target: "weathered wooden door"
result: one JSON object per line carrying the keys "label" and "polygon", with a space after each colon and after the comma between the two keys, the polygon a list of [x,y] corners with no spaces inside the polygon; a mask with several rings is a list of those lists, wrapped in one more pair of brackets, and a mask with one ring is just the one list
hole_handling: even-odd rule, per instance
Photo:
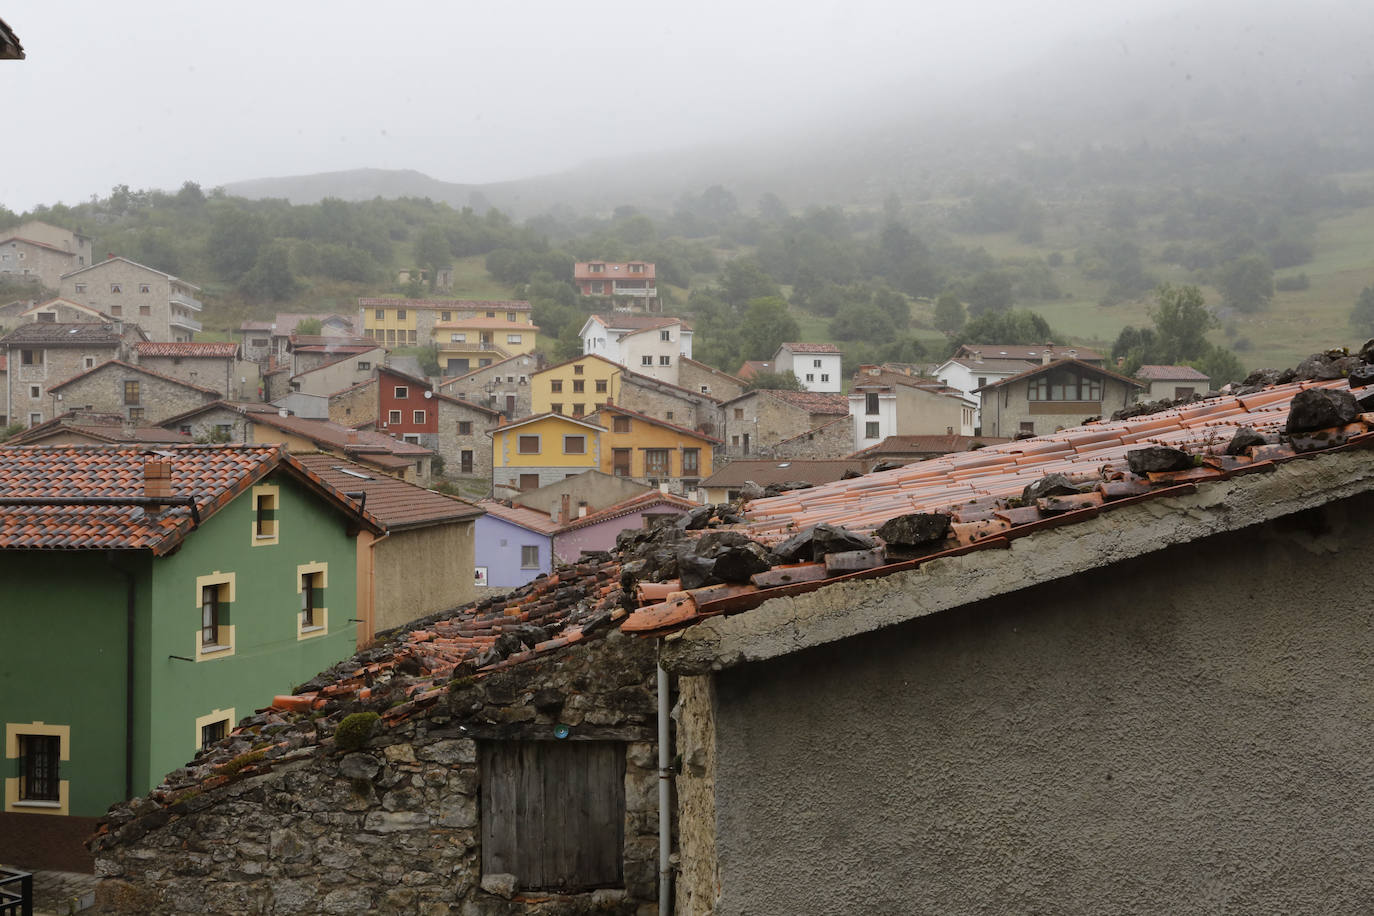
{"label": "weathered wooden door", "polygon": [[519,888],[568,891],[623,885],[625,755],[623,743],[583,741],[526,741],[522,742],[484,742],[481,747],[481,833],[483,874],[515,874]]}

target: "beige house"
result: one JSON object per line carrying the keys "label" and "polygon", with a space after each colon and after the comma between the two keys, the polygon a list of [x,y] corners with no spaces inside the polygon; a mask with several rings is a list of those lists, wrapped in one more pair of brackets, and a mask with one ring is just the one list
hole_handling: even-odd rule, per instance
{"label": "beige house", "polygon": [[1210,387],[1210,377],[1198,370],[1188,366],[1156,365],[1142,365],[1136,372],[1136,378],[1149,386],[1139,393],[1139,398],[1144,401],[1173,400],[1207,394]]}
{"label": "beige house", "polygon": [[62,400],[57,389],[60,384],[109,361],[129,358],[133,348],[145,336],[137,326],[114,322],[99,323],[93,322],[65,323],[28,320],[0,339],[0,354],[9,370],[5,374],[4,403],[0,418],[4,425],[14,422],[35,426],[86,402]]}
{"label": "beige house", "polygon": [[197,316],[202,310],[202,303],[194,296],[200,288],[174,276],[121,257],[112,257],[99,263],[80,268],[62,276],[59,291],[62,297],[91,306],[115,318],[139,324],[151,340],[189,342],[203,327]]}
{"label": "beige house", "polygon": [[51,289],[58,289],[62,275],[92,263],[90,237],[38,221],[30,220],[11,230],[0,232],[0,275],[11,277],[27,277]]}
{"label": "beige house", "polygon": [[[334,356],[329,362],[324,362],[290,377],[289,388],[293,391],[325,397],[332,395],[372,378],[377,367],[382,366],[387,354],[386,348],[374,346],[370,349],[358,351],[350,350],[345,356]],[[281,394],[273,390],[271,399],[275,400]]]}
{"label": "beige house", "polygon": [[83,304],[60,298],[55,298],[34,304],[20,312],[16,317],[19,322],[31,321],[65,323],[98,322],[112,322],[112,317]]}
{"label": "beige house", "polygon": [[260,384],[260,363],[239,358],[238,344],[222,342],[190,342],[182,343],[149,341],[137,344],[135,348],[138,364],[164,375],[217,391],[221,397],[231,400],[252,399],[256,397]]}
{"label": "beige house", "polygon": [[1077,426],[1087,418],[1107,416],[1134,403],[1136,391],[1144,387],[1141,382],[1075,359],[1062,359],[1030,369],[980,388],[981,402],[982,432],[992,436],[1041,435],[1063,428]]}
{"label": "beige house", "polygon": [[849,412],[853,420],[853,449],[858,450],[874,446],[891,435],[973,435],[978,401],[933,378],[899,372],[872,365],[861,366],[852,380],[848,396]]}

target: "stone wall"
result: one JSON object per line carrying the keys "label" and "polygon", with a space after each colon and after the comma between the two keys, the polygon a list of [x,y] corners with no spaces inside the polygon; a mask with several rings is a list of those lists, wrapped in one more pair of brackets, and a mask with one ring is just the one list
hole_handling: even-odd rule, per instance
{"label": "stone wall", "polygon": [[[388,711],[362,748],[347,753],[335,745],[332,716],[289,727],[272,710],[251,720],[261,725],[260,738],[231,737],[236,754],[251,754],[255,746],[285,740],[293,746],[285,755],[233,768],[234,761],[204,773],[200,784],[175,794],[169,807],[144,798],[112,810],[108,832],[94,841],[97,873],[103,877],[97,912],[124,914],[350,914],[374,911],[396,914],[651,914],[656,912],[657,800],[654,643],[609,631],[603,638],[587,639],[547,657],[452,683],[444,696],[422,713],[397,717]],[[512,891],[508,877],[481,874],[480,741],[550,740],[556,722],[571,727],[569,739],[625,742],[624,887],[571,894]]]}
{"label": "stone wall", "polygon": [[376,378],[329,396],[329,418],[332,422],[354,428],[377,420],[378,398]]}
{"label": "stone wall", "polygon": [[758,458],[795,459],[831,459],[842,458],[854,452],[852,418],[846,416],[833,419],[806,432],[774,444],[761,445],[754,454]]}
{"label": "stone wall", "polygon": [[[493,439],[486,433],[498,425],[499,417],[444,397],[434,399],[437,412],[438,431],[433,448],[444,460],[444,477],[490,478],[492,473]],[[473,466],[470,472],[463,473],[461,459],[464,450],[472,452]],[[459,432],[461,422],[471,423],[470,431],[465,435]]]}
{"label": "stone wall", "polygon": [[139,358],[138,364],[150,370],[191,384],[216,390],[221,396],[231,400],[247,397],[256,398],[257,380],[255,371],[252,380],[251,395],[245,395],[241,390],[234,375],[235,361],[232,357],[221,358],[144,356]]}
{"label": "stone wall", "polygon": [[708,390],[703,393],[721,401],[735,398],[744,392],[745,386],[744,382],[710,366],[691,359],[681,359],[679,363],[679,372],[678,385],[694,392],[701,392],[704,385]]}
{"label": "stone wall", "polygon": [[714,402],[703,396],[695,396],[677,389],[636,383],[629,374],[623,374],[617,405],[628,409],[690,429],[697,429],[704,426],[713,431],[718,421],[718,407]]}
{"label": "stone wall", "polygon": [[[74,400],[64,391],[63,402],[56,402],[48,389],[89,370],[87,363],[96,366],[117,356],[119,352],[114,344],[103,346],[93,345],[89,348],[43,347],[40,363],[26,366],[22,364],[22,348],[16,346],[8,350],[9,382],[9,405],[5,412],[13,422],[22,422],[29,426],[30,414],[40,414],[40,422],[50,420],[67,410],[84,405],[85,401]],[[38,387],[38,398],[31,397],[33,385]]]}
{"label": "stone wall", "polygon": [[[530,378],[542,365],[542,360],[537,354],[524,354],[486,367],[482,367],[462,376],[460,380],[439,386],[442,393],[507,413],[509,419],[517,419],[530,415],[532,401]],[[513,399],[514,408],[507,412],[508,399]]]}
{"label": "stone wall", "polygon": [[[720,431],[715,435],[724,441],[722,451],[725,456],[731,458],[767,456],[764,450],[793,437],[802,431],[812,429],[834,418],[821,416],[813,418],[806,410],[773,397],[762,391],[722,406]],[[748,449],[744,446],[748,436]],[[852,448],[842,453],[847,455]],[[828,455],[815,457],[836,457]]]}
{"label": "stone wall", "polygon": [[[153,425],[216,399],[215,393],[198,391],[176,381],[165,379],[116,364],[109,364],[104,367],[75,380],[61,388],[66,409],[85,407],[101,412],[122,414],[128,418],[130,409],[143,409],[143,423]],[[124,381],[138,381],[138,405],[125,404]]]}

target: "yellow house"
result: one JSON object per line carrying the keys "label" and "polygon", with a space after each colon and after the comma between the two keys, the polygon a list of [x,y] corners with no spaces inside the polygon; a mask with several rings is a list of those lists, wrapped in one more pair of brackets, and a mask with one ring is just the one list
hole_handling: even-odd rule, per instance
{"label": "yellow house", "polygon": [[489,432],[493,439],[493,488],[506,487],[524,491],[551,484],[602,465],[602,438],[607,430],[589,419],[575,418],[545,413],[500,426]]}
{"label": "yellow house", "polygon": [[448,375],[460,374],[515,355],[531,352],[535,347],[537,330],[532,321],[532,307],[526,300],[413,299],[378,297],[360,298],[357,325],[363,335],[389,347],[427,346],[433,344],[440,348],[439,360]]}
{"label": "yellow house", "polygon": [[622,366],[598,355],[583,355],[534,373],[531,377],[531,408],[534,413],[556,413],[571,416],[591,415],[601,404],[619,401]]}
{"label": "yellow house", "polygon": [[433,339],[439,353],[438,361],[447,374],[463,373],[493,362],[532,352],[536,347],[538,329],[528,312],[489,310],[476,315],[462,316],[455,314],[448,320],[440,320],[434,324]]}
{"label": "yellow house", "polygon": [[724,443],[714,437],[624,408],[607,404],[601,406],[594,417],[604,430],[600,469],[605,473],[638,479],[655,486],[666,483],[671,491],[681,494],[696,488],[701,479],[713,474],[713,448]]}

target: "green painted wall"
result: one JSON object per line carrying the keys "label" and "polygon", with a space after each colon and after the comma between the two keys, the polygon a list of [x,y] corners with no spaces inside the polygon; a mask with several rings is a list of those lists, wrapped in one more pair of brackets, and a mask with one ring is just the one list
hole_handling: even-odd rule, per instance
{"label": "green painted wall", "polygon": [[[110,804],[124,797],[125,709],[126,578],[110,566],[104,552],[0,551],[0,622],[4,623],[0,646],[0,724],[40,722],[70,726],[70,760],[59,765],[60,778],[70,782],[69,813],[84,816],[102,815]],[[116,558],[146,584],[150,556],[127,553]],[[0,777],[17,777],[20,768],[14,759],[0,759]],[[147,598],[146,586],[136,592]]]}
{"label": "green painted wall", "polygon": [[[126,578],[110,564],[132,572],[136,581],[134,793],[145,794],[169,772],[189,762],[197,751],[196,719],[219,709],[234,709],[237,722],[356,650],[356,541],[346,535],[346,517],[284,473],[262,482],[279,486],[277,544],[253,547],[254,515],[251,489],[208,520],[170,556],[156,559],[143,552],[67,551],[0,551],[0,724],[40,721],[71,726],[71,760],[61,765],[61,777],[70,782],[70,814],[96,817],[124,796]],[[235,630],[235,654],[200,662],[176,660],[173,655],[195,659],[201,619],[197,578],[217,571],[236,574],[235,598],[228,617]],[[328,635],[297,640],[297,565],[327,562]],[[18,762],[0,758],[0,777],[18,776]]]}
{"label": "green painted wall", "polygon": [[[218,709],[233,708],[240,720],[356,650],[356,624],[347,621],[356,615],[356,542],[345,534],[346,518],[285,474],[276,474],[263,482],[280,486],[278,509],[279,538],[276,545],[252,546],[254,518],[251,492],[245,493],[186,538],[180,551],[156,561],[149,638],[139,642],[148,648],[139,668],[146,673],[146,737],[147,759],[139,761],[140,793],[157,784],[167,772],[185,764],[195,755],[197,718]],[[196,578],[219,571],[236,575],[235,597],[228,618],[236,630],[234,655],[196,663],[172,659],[172,655],[195,658],[201,617]],[[296,628],[301,598],[295,587],[298,564],[328,562],[328,585],[325,595],[329,634],[298,641]]]}

